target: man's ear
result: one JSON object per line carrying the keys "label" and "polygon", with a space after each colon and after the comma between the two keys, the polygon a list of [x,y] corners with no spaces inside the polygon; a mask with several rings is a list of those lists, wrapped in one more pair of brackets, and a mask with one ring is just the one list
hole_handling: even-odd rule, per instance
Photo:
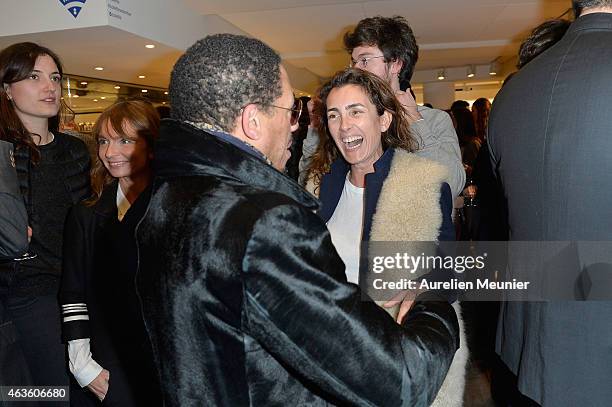
{"label": "man's ear", "polygon": [[390,70],[391,74],[395,75],[395,76],[399,75],[403,65],[403,61],[399,59],[396,59],[391,62]]}
{"label": "man's ear", "polygon": [[388,130],[392,121],[392,114],[388,111],[384,111],[382,115],[379,117],[380,125],[381,132],[384,132]]}
{"label": "man's ear", "polygon": [[242,130],[247,138],[253,140],[258,140],[261,136],[261,118],[262,112],[256,104],[250,104],[243,108],[241,119]]}

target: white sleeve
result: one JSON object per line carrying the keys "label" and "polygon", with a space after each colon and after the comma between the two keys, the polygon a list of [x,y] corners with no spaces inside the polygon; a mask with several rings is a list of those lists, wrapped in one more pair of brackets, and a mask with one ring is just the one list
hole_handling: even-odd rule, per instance
{"label": "white sleeve", "polygon": [[70,340],[68,343],[69,367],[71,372],[81,387],[84,387],[88,385],[101,373],[103,369],[92,357],[90,349],[90,338],[84,338],[82,339]]}

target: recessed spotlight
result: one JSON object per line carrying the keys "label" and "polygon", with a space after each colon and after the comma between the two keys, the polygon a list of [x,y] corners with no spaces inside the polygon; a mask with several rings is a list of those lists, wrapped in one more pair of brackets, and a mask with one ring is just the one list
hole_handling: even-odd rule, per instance
{"label": "recessed spotlight", "polygon": [[165,101],[161,103],[164,105],[167,103]]}
{"label": "recessed spotlight", "polygon": [[151,49],[155,48],[155,45],[153,44],[147,44],[146,43],[145,48]]}
{"label": "recessed spotlight", "polygon": [[113,89],[120,89],[121,87],[117,85],[113,87],[115,88]]}
{"label": "recessed spotlight", "polygon": [[493,76],[497,75],[498,72],[500,72],[500,64],[497,59],[493,61],[492,61],[489,67],[489,75]]}
{"label": "recessed spotlight", "polygon": [[470,65],[468,68],[467,78],[471,78],[475,76],[475,69],[474,65]]}
{"label": "recessed spotlight", "polygon": [[444,80],[446,77],[445,73],[445,69],[440,69],[442,70],[439,70],[437,77],[438,80]]}
{"label": "recessed spotlight", "polygon": [[74,94],[73,97],[73,98],[77,98],[80,96],[78,94]]}
{"label": "recessed spotlight", "polygon": [[139,75],[138,78],[143,79],[147,77],[144,75]]}
{"label": "recessed spotlight", "polygon": [[164,95],[168,95],[168,91],[166,91],[165,90]]}
{"label": "recessed spotlight", "polygon": [[89,83],[87,81],[83,81],[79,83],[82,85],[86,85]]}
{"label": "recessed spotlight", "polygon": [[146,89],[142,89],[141,91],[142,93],[146,93],[149,91]]}
{"label": "recessed spotlight", "polygon": [[93,99],[93,102],[98,102],[98,99]]}
{"label": "recessed spotlight", "polygon": [[100,71],[104,70],[104,68],[102,67],[96,67],[93,69]]}
{"label": "recessed spotlight", "polygon": [[103,100],[107,98],[105,96],[101,96],[101,97],[99,98]]}

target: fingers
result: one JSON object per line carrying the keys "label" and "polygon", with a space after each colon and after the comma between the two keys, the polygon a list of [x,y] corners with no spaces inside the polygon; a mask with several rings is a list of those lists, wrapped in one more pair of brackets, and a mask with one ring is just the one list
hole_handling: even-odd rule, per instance
{"label": "fingers", "polygon": [[399,310],[396,321],[397,323],[401,324],[405,316],[407,315],[414,303],[414,300],[405,299],[402,303]]}
{"label": "fingers", "polygon": [[110,372],[104,368],[97,377],[87,386],[90,391],[101,401],[104,399],[108,391],[109,385]]}
{"label": "fingers", "polygon": [[385,308],[390,308],[394,307],[400,303],[402,301],[400,300],[390,300],[383,304],[384,309]]}
{"label": "fingers", "polygon": [[408,290],[404,290],[395,295],[392,299],[383,304],[384,309],[385,308],[390,308],[395,306],[402,302],[409,292]]}

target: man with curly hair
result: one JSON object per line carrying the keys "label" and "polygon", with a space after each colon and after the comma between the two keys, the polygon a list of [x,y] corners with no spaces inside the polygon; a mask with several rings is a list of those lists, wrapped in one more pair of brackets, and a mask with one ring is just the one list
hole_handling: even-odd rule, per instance
{"label": "man with curly hair", "polygon": [[298,119],[290,82],[277,53],[257,39],[221,33],[199,40],[178,60],[171,75],[170,92],[173,120],[164,120],[155,150],[156,171],[151,200],[147,213],[138,227],[139,271],[137,281],[145,321],[160,375],[165,406],[247,406],[292,405],[428,406],[436,395],[457,348],[458,328],[454,311],[444,299],[422,295],[401,326],[373,302],[364,302],[358,286],[346,283],[344,265],[335,250],[323,221],[314,213],[319,202],[282,172],[289,155],[291,131],[297,127]]}
{"label": "man with curly hair", "polygon": [[412,29],[403,17],[382,17],[378,16],[362,19],[352,32],[347,32],[344,37],[344,45],[351,57],[351,65],[368,71],[383,79],[392,87],[411,120],[411,129],[419,144],[416,154],[437,161],[446,167],[448,174],[448,182],[454,197],[458,196],[464,188],[465,172],[462,163],[458,140],[449,115],[443,111],[417,105],[409,84],[418,58],[418,47]]}
{"label": "man with curly hair", "polygon": [[[408,114],[411,121],[411,129],[418,143],[417,155],[437,161],[446,167],[448,174],[448,182],[454,199],[461,193],[465,185],[465,172],[462,163],[458,140],[450,116],[441,110],[417,105],[410,87],[410,82],[418,56],[418,46],[411,28],[403,17],[382,17],[378,16],[362,19],[352,32],[344,33],[344,46],[351,56],[351,66],[368,71],[385,80],[392,88]],[[304,143],[303,156],[300,162],[300,182],[305,185],[307,181],[311,157],[315,152],[320,139],[316,129],[311,128]]]}

